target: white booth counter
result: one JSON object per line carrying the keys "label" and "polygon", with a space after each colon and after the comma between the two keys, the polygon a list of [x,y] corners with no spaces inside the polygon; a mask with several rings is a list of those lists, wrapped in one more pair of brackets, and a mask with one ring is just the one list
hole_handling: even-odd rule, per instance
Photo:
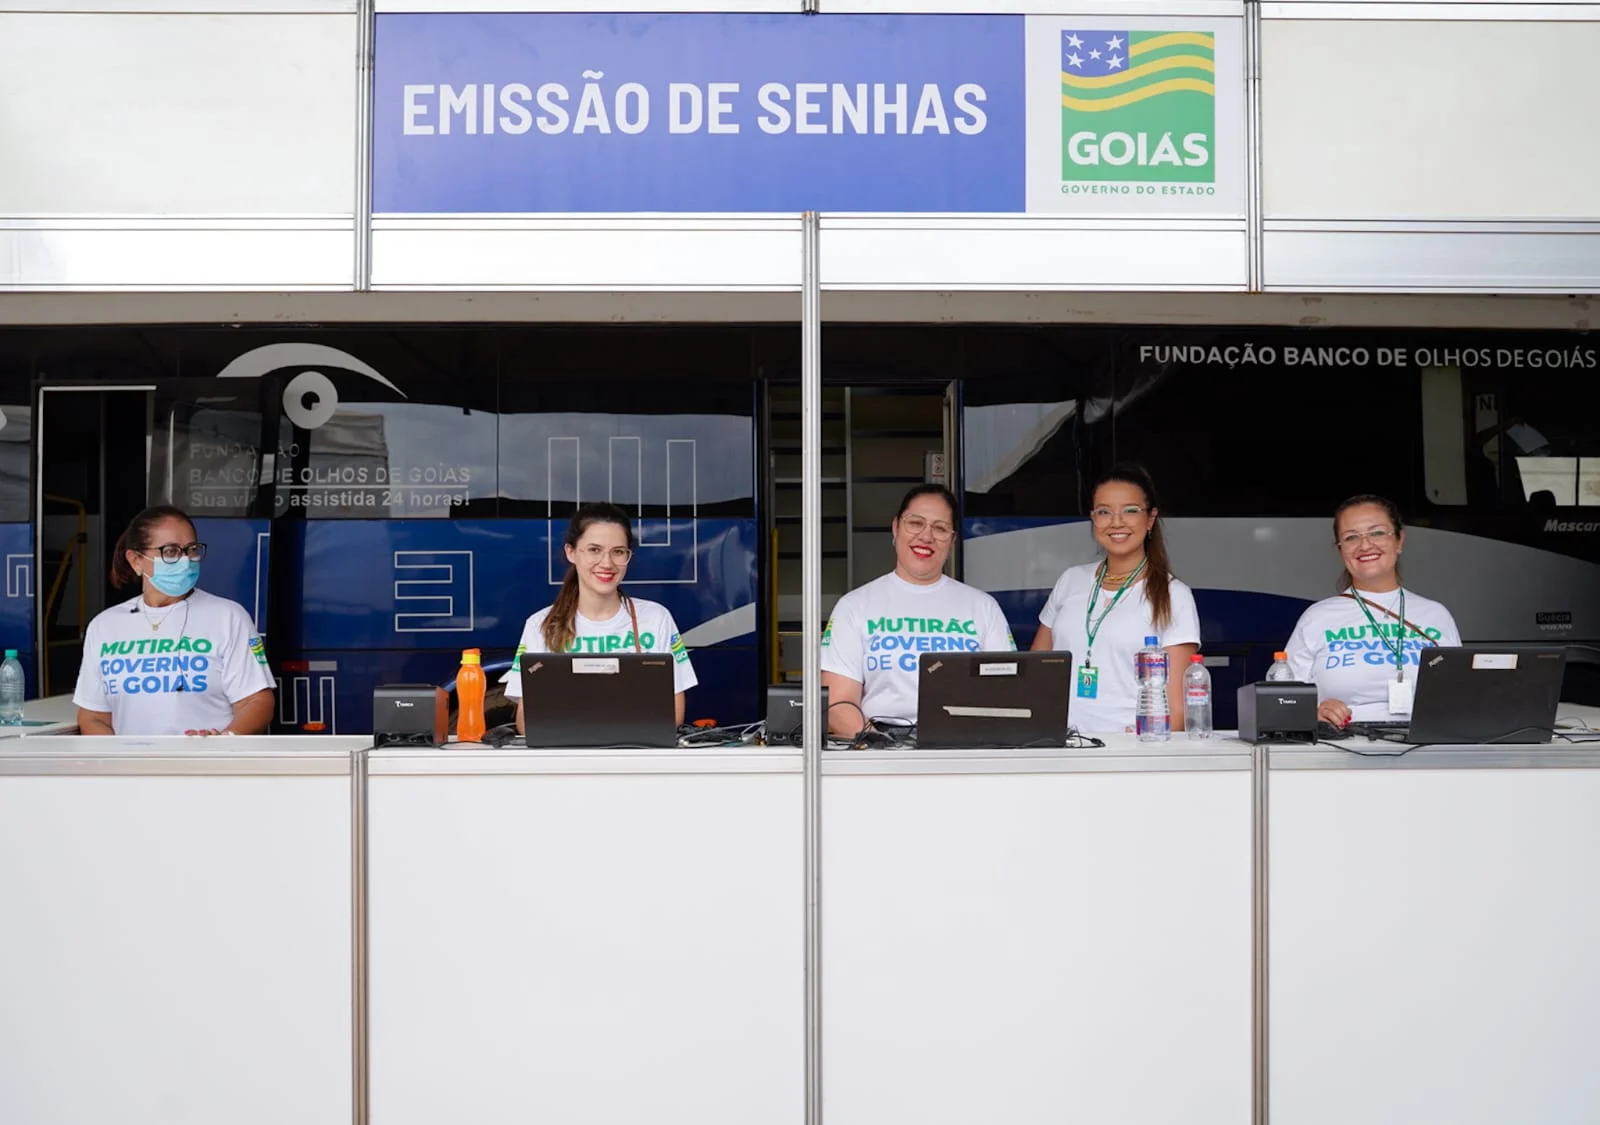
{"label": "white booth counter", "polygon": [[1558,741],[1542,747],[1417,748],[1356,743],[1371,758],[1328,747],[1271,749],[1267,810],[1270,1118],[1277,1125],[1411,1125],[1423,1121],[1468,1125],[1592,1125],[1600,1114],[1600,854],[1600,742],[1577,746]]}
{"label": "white booth counter", "polygon": [[352,1111],[352,752],[366,740],[345,738],[94,738],[45,736],[0,746],[0,1119],[20,1125],[218,1125],[348,1125]]}
{"label": "white booth counter", "polygon": [[43,698],[28,700],[23,704],[23,723],[16,725],[0,725],[0,739],[52,735],[73,734],[77,732],[77,708],[70,693]]}
{"label": "white booth counter", "polygon": [[805,998],[804,796],[802,754],[791,749],[557,751],[384,749],[367,754],[370,1117],[381,1125],[666,1122],[700,1125],[798,1124],[804,1120]]}
{"label": "white booth counter", "polygon": [[1231,739],[1190,744],[1180,736],[1162,745],[1113,736],[1098,750],[838,752],[822,761],[822,1076],[828,1125],[1108,1122],[1249,1125],[1252,1100],[1252,748]]}

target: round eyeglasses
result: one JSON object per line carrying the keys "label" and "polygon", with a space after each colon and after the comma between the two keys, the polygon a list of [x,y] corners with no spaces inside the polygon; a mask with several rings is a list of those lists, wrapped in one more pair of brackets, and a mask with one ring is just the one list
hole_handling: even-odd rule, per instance
{"label": "round eyeglasses", "polygon": [[609,549],[599,545],[589,545],[582,548],[577,552],[584,561],[592,565],[607,561],[618,566],[626,565],[630,561],[633,554],[632,550],[626,547],[614,547]]}

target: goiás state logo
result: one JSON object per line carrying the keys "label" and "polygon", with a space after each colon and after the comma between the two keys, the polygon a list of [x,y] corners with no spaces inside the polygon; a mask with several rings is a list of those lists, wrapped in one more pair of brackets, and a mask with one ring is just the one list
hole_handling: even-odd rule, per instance
{"label": "goi\u00e1s state logo", "polygon": [[1192,31],[1062,30],[1061,34],[1060,113],[1062,143],[1061,177],[1064,183],[1216,184],[1215,33]]}

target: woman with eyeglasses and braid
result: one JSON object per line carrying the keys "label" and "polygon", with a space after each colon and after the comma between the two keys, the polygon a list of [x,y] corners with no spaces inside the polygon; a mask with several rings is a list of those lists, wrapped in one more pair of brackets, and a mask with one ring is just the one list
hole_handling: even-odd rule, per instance
{"label": "woman with eyeglasses and braid", "polygon": [[1131,732],[1136,726],[1137,681],[1135,657],[1147,636],[1155,636],[1168,655],[1168,698],[1172,730],[1184,729],[1182,678],[1201,640],[1197,608],[1191,589],[1174,576],[1169,563],[1154,484],[1144,468],[1127,463],[1114,468],[1096,485],[1090,513],[1094,538],[1103,553],[1100,561],[1070,568],[1059,577],[1040,615],[1040,627],[1031,648],[1070,651],[1074,664],[1074,687],[1068,710],[1071,726],[1085,734]]}
{"label": "woman with eyeglasses and braid", "polygon": [[1459,631],[1447,607],[1402,587],[1399,562],[1406,538],[1400,512],[1389,499],[1367,494],[1350,497],[1337,507],[1334,518],[1334,546],[1344,566],[1338,581],[1339,592],[1306,608],[1284,649],[1293,679],[1318,686],[1318,719],[1340,729],[1352,722],[1407,721],[1422,648],[1461,645]]}
{"label": "woman with eyeglasses and braid", "polygon": [[1015,651],[1015,644],[1000,605],[990,594],[946,576],[943,571],[955,541],[955,497],[942,485],[926,484],[913,487],[906,495],[891,526],[896,562],[894,570],[842,596],[836,604],[821,641],[822,685],[828,690],[829,712],[827,728],[834,737],[852,738],[880,720],[905,726],[917,722],[919,654],[940,651]]}
{"label": "woman with eyeglasses and braid", "polygon": [[152,506],[137,514],[115,544],[110,580],[115,587],[139,586],[139,596],[99,613],[87,626],[82,663],[74,696],[81,735],[232,735],[265,733],[273,716],[275,683],[262,642],[247,611],[239,603],[207,593],[196,586],[206,549],[187,514],[171,506]]}
{"label": "woman with eyeglasses and braid", "polygon": [[673,660],[676,723],[681,727],[685,717],[685,693],[698,682],[678,628],[669,610],[659,603],[626,595],[620,588],[636,548],[631,519],[621,508],[609,503],[590,503],[579,508],[570,519],[563,543],[569,566],[554,603],[528,617],[511,668],[502,680],[506,698],[517,701],[516,726],[519,733],[526,732],[520,660],[524,653],[669,653]]}

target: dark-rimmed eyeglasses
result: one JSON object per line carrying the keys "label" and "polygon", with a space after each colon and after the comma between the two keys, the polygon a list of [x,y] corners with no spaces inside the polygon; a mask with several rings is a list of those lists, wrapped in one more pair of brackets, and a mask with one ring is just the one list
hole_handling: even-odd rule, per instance
{"label": "dark-rimmed eyeglasses", "polygon": [[139,553],[158,557],[167,563],[178,562],[182,557],[194,561],[200,561],[206,556],[207,545],[203,543],[193,543],[185,546],[171,543],[156,547],[146,547]]}

